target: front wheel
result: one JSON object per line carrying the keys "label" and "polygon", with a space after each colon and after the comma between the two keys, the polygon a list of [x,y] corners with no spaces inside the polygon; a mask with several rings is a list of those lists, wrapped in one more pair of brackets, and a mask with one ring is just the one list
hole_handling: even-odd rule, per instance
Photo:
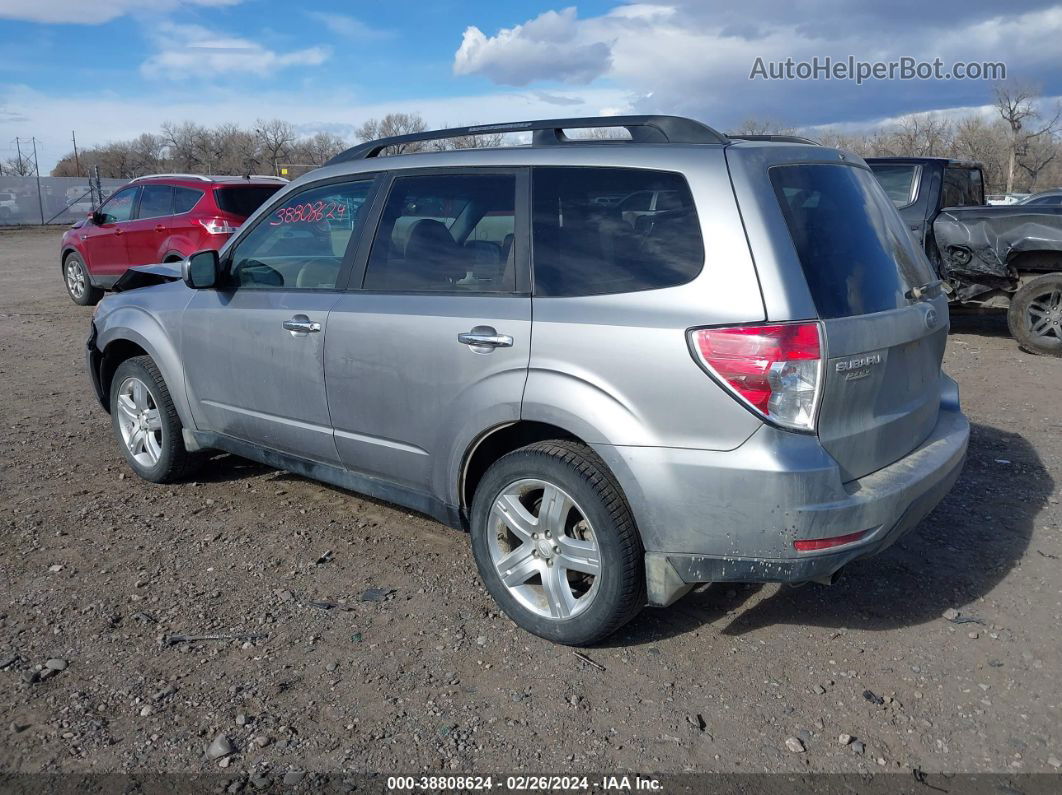
{"label": "front wheel", "polygon": [[63,263],[63,272],[65,285],[72,300],[77,304],[83,306],[95,305],[103,297],[103,291],[91,284],[86,266],[79,254],[71,253],[66,256]]}
{"label": "front wheel", "polygon": [[1023,349],[1036,354],[1062,357],[1062,273],[1050,273],[1031,280],[1018,290],[1013,297],[1008,312],[1008,325],[1012,335]]}
{"label": "front wheel", "polygon": [[114,434],[130,467],[143,479],[156,483],[168,483],[181,479],[195,463],[196,459],[184,446],[181,423],[167,386],[153,360],[148,356],[138,356],[122,362],[116,370],[111,385],[110,404]]}
{"label": "front wheel", "polygon": [[471,516],[472,551],[485,586],[507,615],[522,628],[541,637],[568,645],[588,645],[603,639],[632,619],[645,604],[644,552],[634,521],[620,488],[602,461],[587,446],[564,440],[553,440],[533,444],[503,456],[488,469],[475,491]]}

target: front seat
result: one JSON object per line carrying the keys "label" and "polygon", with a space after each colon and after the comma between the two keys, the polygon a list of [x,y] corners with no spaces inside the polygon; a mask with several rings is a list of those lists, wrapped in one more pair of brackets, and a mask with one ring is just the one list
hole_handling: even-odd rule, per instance
{"label": "front seat", "polygon": [[437,220],[424,218],[418,221],[411,227],[404,251],[405,269],[414,288],[430,288],[444,286],[465,275],[466,270],[463,266],[462,251],[452,237],[444,224]]}

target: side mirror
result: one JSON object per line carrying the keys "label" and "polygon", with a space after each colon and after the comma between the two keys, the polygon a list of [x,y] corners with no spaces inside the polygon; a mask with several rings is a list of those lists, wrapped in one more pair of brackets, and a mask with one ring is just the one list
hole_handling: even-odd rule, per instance
{"label": "side mirror", "polygon": [[100,226],[104,225],[106,222],[106,215],[98,210],[93,210],[89,215],[90,218],[93,224]]}
{"label": "side mirror", "polygon": [[185,283],[192,289],[205,289],[215,287],[220,279],[220,260],[217,250],[209,249],[194,253],[182,262],[182,277]]}

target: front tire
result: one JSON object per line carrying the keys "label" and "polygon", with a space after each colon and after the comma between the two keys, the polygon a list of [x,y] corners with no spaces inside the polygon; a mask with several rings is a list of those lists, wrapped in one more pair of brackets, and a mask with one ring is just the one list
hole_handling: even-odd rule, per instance
{"label": "front tire", "polygon": [[130,467],[143,479],[156,483],[169,483],[182,479],[196,461],[184,446],[181,423],[166,384],[154,361],[148,356],[138,356],[122,362],[116,370],[111,384],[110,399],[113,432]]}
{"label": "front tire", "polygon": [[103,296],[102,290],[92,285],[87,269],[80,255],[75,253],[70,253],[63,259],[63,272],[64,280],[68,293],[75,304],[83,306],[95,305]]}
{"label": "front tire", "polygon": [[1011,333],[1022,349],[1035,354],[1062,357],[1062,273],[1050,273],[1031,280],[1019,289],[1013,297],[1008,312],[1008,325]]}
{"label": "front tire", "polygon": [[617,483],[603,462],[585,445],[565,440],[551,440],[533,444],[503,456],[489,468],[475,490],[471,514],[472,549],[484,585],[507,615],[518,625],[536,635],[558,643],[579,646],[592,644],[610,635],[633,618],[645,604],[644,551],[629,508]]}

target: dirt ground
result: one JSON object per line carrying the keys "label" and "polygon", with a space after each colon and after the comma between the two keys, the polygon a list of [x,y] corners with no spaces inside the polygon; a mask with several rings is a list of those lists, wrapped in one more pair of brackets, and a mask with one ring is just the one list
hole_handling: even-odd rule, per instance
{"label": "dirt ground", "polygon": [[[423,771],[573,773],[628,771],[1055,772],[1062,763],[1062,577],[1062,399],[1062,361],[1020,353],[999,318],[957,316],[945,361],[973,425],[969,459],[957,488],[916,532],[876,559],[857,562],[834,587],[707,586],[668,609],[651,609],[588,656],[604,670],[518,629],[499,613],[479,583],[466,536],[406,511],[231,457],[217,457],[193,482],[161,487],[140,481],[126,468],[84,371],[84,343],[92,309],[74,306],[64,291],[56,258],[60,231],[0,232],[0,772],[218,771],[263,777],[298,770],[398,773]],[[163,636],[230,634],[251,638],[164,644]],[[206,758],[205,749],[222,733],[236,751],[219,761]],[[369,588],[394,589],[381,601],[362,601]]]}

